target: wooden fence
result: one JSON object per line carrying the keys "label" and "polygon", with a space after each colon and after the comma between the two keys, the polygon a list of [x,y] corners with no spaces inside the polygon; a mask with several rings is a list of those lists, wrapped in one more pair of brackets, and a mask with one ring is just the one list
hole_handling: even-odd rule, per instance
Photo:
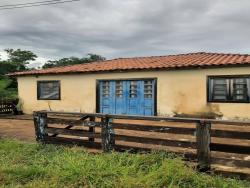
{"label": "wooden fence", "polygon": [[15,107],[15,103],[16,105],[15,101],[3,99],[0,99],[0,114],[8,114],[13,112]]}
{"label": "wooden fence", "polygon": [[[243,158],[250,155],[250,122],[218,120],[212,119],[181,118],[173,117],[137,116],[117,115],[86,113],[68,113],[44,111],[34,112],[34,122],[37,141],[44,143],[62,143],[75,144],[93,148],[101,149],[105,152],[109,152],[113,150],[147,151],[154,150],[161,146],[171,148],[170,151],[183,154],[186,159],[196,161],[197,167],[200,171],[206,171],[211,169],[211,163],[216,163],[224,165],[229,163],[237,166],[250,168],[250,160],[243,160]],[[237,157],[230,158],[233,154]],[[178,124],[176,125],[169,125],[172,123]]]}

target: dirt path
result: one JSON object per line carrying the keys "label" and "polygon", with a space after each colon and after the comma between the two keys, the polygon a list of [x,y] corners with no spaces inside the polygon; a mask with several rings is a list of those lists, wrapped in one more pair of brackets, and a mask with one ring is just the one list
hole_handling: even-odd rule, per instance
{"label": "dirt path", "polygon": [[28,141],[35,141],[35,135],[33,121],[31,120],[22,120],[4,119],[0,119],[0,138],[11,138]]}

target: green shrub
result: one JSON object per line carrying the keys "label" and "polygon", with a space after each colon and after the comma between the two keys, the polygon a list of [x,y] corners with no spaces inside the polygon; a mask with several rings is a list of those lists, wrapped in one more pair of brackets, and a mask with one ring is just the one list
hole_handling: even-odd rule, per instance
{"label": "green shrub", "polygon": [[0,99],[6,99],[13,100],[17,99],[17,89],[15,88],[11,88],[10,85],[11,85],[13,81],[10,79],[4,77],[3,79],[3,76],[1,80],[0,78]]}

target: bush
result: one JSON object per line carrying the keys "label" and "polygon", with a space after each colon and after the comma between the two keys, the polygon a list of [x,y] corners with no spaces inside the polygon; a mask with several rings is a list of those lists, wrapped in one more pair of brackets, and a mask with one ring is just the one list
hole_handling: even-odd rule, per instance
{"label": "bush", "polygon": [[16,88],[12,88],[10,87],[13,81],[12,80],[5,77],[2,77],[2,79],[0,79],[0,99],[4,99],[13,100],[17,99],[17,90]]}

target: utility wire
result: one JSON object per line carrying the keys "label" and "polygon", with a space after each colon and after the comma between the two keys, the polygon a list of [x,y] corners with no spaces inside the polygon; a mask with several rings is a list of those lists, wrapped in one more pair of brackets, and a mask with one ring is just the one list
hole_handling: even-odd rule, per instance
{"label": "utility wire", "polygon": [[66,0],[62,1],[54,1],[47,3],[34,4],[30,5],[25,5],[21,6],[15,5],[8,7],[0,8],[0,11],[3,10],[17,9],[20,8],[35,7],[47,5],[61,4],[70,2],[81,1],[79,0]]}
{"label": "utility wire", "polygon": [[13,7],[24,5],[28,5],[39,4],[43,3],[56,2],[63,1],[61,0],[49,0],[45,1],[40,1],[27,3],[13,4],[1,5],[0,7],[10,7],[15,6]]}

